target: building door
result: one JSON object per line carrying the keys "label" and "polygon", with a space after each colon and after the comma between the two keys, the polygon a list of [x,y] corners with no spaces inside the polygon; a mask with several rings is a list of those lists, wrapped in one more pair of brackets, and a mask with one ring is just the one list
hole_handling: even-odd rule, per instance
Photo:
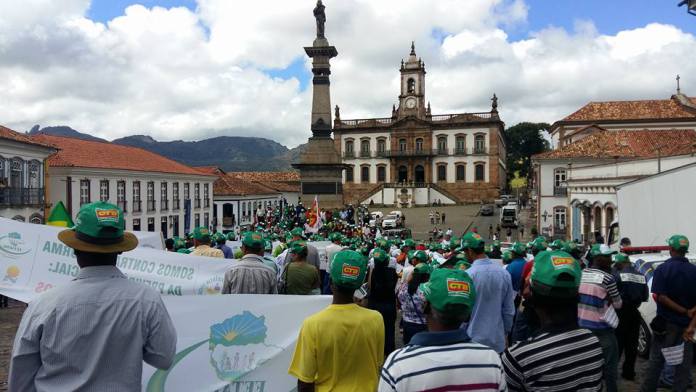
{"label": "building door", "polygon": [[178,237],[180,235],[179,224],[179,215],[175,215],[171,218],[173,218],[173,236],[174,236]]}
{"label": "building door", "polygon": [[407,171],[407,167],[405,166],[399,166],[398,171],[398,182],[407,182],[408,180]]}
{"label": "building door", "polygon": [[168,226],[167,217],[165,216],[163,217],[161,217],[161,232],[164,238],[168,238]]}
{"label": "building door", "polygon": [[423,166],[421,165],[416,165],[414,170],[414,174],[415,182],[420,183],[426,182],[425,181],[425,171]]}

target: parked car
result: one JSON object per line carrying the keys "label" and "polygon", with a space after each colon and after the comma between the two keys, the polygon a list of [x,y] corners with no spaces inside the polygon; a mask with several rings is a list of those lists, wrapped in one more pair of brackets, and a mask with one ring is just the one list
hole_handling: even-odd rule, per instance
{"label": "parked car", "polygon": [[398,227],[402,227],[405,220],[405,217],[402,211],[392,211],[388,214],[395,215],[398,217],[398,222],[397,220]]}
{"label": "parked car", "polygon": [[486,204],[482,206],[481,205],[480,214],[480,215],[485,216],[493,216],[494,214],[494,206],[490,204]]}
{"label": "parked car", "polygon": [[516,228],[518,225],[518,215],[517,206],[509,206],[505,205],[507,206],[502,207],[500,211],[500,223],[501,227],[511,227]]}
{"label": "parked car", "polygon": [[514,200],[514,196],[510,195],[502,195],[497,199],[495,199],[494,204],[498,207],[502,207],[506,205],[511,201]]}
{"label": "parked car", "polygon": [[382,235],[391,239],[398,238],[412,238],[412,233],[410,229],[406,228],[401,228],[397,229],[389,229],[382,231]]}
{"label": "parked car", "polygon": [[[648,301],[642,304],[639,309],[641,315],[641,319],[639,328],[638,353],[641,357],[648,358],[652,339],[652,332],[650,327],[650,323],[656,315],[656,304],[652,295],[650,295]],[[668,253],[664,252],[662,253],[638,254],[629,256],[636,269],[645,275],[648,286],[651,287],[653,273],[656,268],[670,257]],[[696,264],[696,254],[687,254],[687,257],[692,264]]]}
{"label": "parked car", "polygon": [[375,211],[370,213],[369,226],[372,227],[376,227],[378,221],[382,219],[384,214],[380,211]]}
{"label": "parked car", "polygon": [[397,228],[399,224],[399,218],[397,215],[389,214],[382,220],[382,228],[384,229],[393,228]]}

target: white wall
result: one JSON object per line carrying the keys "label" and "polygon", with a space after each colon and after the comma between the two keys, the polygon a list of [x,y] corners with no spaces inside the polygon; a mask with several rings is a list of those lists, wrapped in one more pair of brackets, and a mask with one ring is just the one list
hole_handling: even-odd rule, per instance
{"label": "white wall", "polygon": [[[124,214],[127,230],[133,230],[133,223],[135,219],[140,219],[140,227],[142,231],[148,231],[148,222],[150,218],[154,219],[154,231],[159,232],[161,227],[162,217],[167,219],[167,230],[166,237],[171,237],[175,231],[173,226],[174,216],[179,216],[179,235],[183,236],[185,227],[184,216],[184,183],[190,183],[191,211],[189,225],[189,229],[193,230],[195,223],[195,215],[199,214],[201,226],[205,223],[205,214],[208,213],[208,224],[212,225],[213,211],[213,187],[214,177],[207,176],[185,175],[165,173],[141,172],[85,168],[77,168],[49,167],[49,199],[52,204],[62,201],[68,207],[66,180],[69,175],[72,180],[72,216],[74,220],[80,207],[80,180],[88,179],[91,183],[90,195],[92,202],[100,200],[100,180],[109,180],[109,202],[117,205],[117,181],[125,181],[126,201],[126,210]],[[141,211],[137,212],[133,211],[133,185],[134,181],[140,181]],[[155,211],[148,211],[147,204],[147,185],[150,181],[154,182],[154,189]],[[168,210],[161,210],[161,182],[167,182],[167,190]],[[173,204],[174,200],[173,187],[174,182],[179,182],[179,209],[175,211]],[[195,208],[194,183],[199,183],[201,203],[199,208]],[[209,206],[205,208],[204,191],[204,183],[209,185]]]}

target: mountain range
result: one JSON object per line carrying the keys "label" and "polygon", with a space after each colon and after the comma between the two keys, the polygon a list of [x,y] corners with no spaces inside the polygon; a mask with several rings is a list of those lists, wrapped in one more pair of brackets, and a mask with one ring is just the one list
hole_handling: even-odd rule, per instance
{"label": "mountain range", "polygon": [[[253,137],[222,136],[196,141],[158,141],[149,136],[143,135],[134,135],[113,140],[112,143],[141,148],[191,166],[216,166],[226,171],[279,171],[292,170],[291,163],[297,160],[304,144],[290,150],[285,146],[269,139]],[[82,139],[92,141],[108,142],[107,140],[95,137],[75,130],[67,126],[52,126],[42,128],[37,124],[28,133],[29,135],[44,134]]]}

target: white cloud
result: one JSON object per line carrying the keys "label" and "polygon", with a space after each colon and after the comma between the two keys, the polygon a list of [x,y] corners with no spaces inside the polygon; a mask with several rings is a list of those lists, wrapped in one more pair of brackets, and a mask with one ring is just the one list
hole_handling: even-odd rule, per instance
{"label": "white cloud", "polygon": [[[102,24],[85,18],[88,0],[26,0],[0,1],[0,123],[22,131],[34,125],[65,125],[109,139],[144,132],[160,140],[205,138],[222,134],[267,137],[291,146],[305,141],[309,134],[311,90],[301,91],[299,80],[272,78],[262,70],[283,68],[302,57],[308,70],[310,66],[302,47],[311,44],[314,32],[313,1],[272,0],[258,1],[199,0],[197,9],[129,6],[124,15]],[[388,116],[398,96],[398,67],[413,40],[428,69],[426,92],[435,112],[488,111],[493,91],[499,96],[501,116],[510,125],[520,121],[555,121],[591,100],[610,99],[666,98],[674,91],[674,74],[696,75],[696,65],[688,55],[696,52],[696,38],[671,25],[651,24],[609,36],[599,34],[591,21],[579,21],[573,31],[551,28],[533,33],[529,39],[512,42],[504,29],[525,24],[528,8],[523,0],[379,0],[327,0],[327,36],[340,53],[332,63],[332,101],[342,107],[342,117]],[[696,80],[683,77],[683,90],[696,96]]]}

